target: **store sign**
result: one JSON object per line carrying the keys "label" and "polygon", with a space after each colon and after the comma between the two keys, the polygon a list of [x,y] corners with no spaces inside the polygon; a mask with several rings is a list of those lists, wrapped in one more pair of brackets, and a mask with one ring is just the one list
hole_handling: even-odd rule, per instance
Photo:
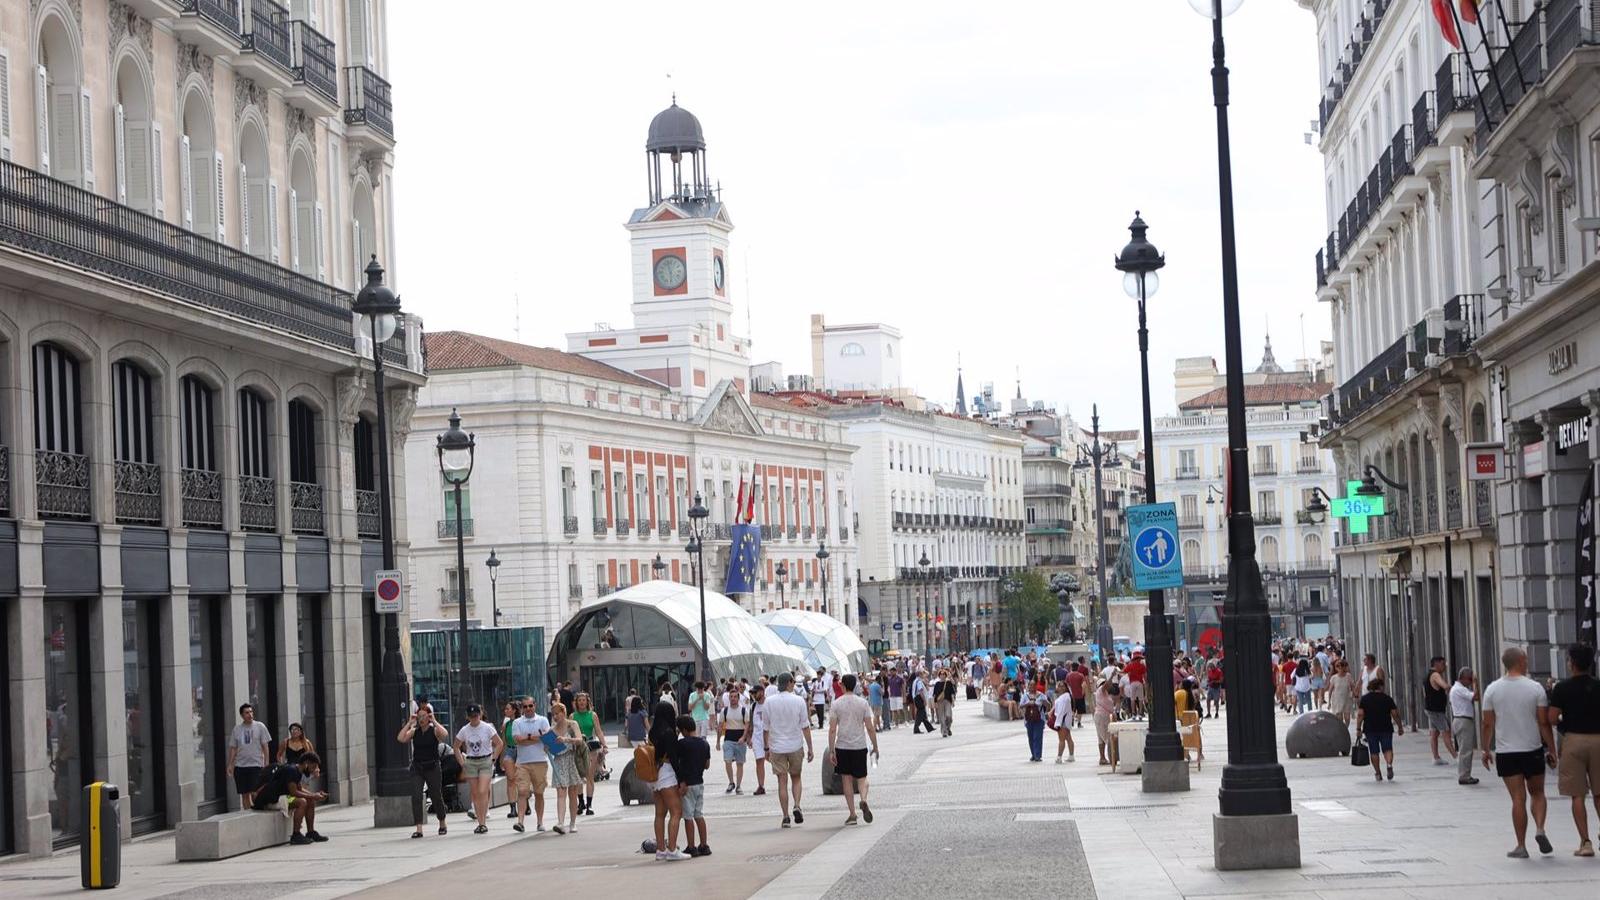
{"label": "store sign", "polygon": [[1576,512],[1575,546],[1576,564],[1574,576],[1579,640],[1593,647],[1597,636],[1596,569],[1595,548],[1596,532],[1594,517],[1595,495],[1595,480],[1592,470],[1585,481]]}
{"label": "store sign", "polygon": [[1591,417],[1587,416],[1559,425],[1556,430],[1556,451],[1558,455],[1563,455],[1571,448],[1585,445],[1589,442]]}
{"label": "store sign", "polygon": [[1573,368],[1577,362],[1577,342],[1573,341],[1558,347],[1550,351],[1548,356],[1549,374],[1556,375]]}
{"label": "store sign", "polygon": [[1505,457],[1503,445],[1496,443],[1474,443],[1466,446],[1467,465],[1466,469],[1469,480],[1497,481],[1504,479]]}
{"label": "store sign", "polygon": [[1529,478],[1542,476],[1546,473],[1545,441],[1538,441],[1525,445],[1522,449],[1522,476]]}

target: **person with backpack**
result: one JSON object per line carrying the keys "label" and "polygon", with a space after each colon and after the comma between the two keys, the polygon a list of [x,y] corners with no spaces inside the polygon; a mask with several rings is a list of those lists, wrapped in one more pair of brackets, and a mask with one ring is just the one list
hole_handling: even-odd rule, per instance
{"label": "person with backpack", "polygon": [[692,858],[677,848],[682,815],[681,798],[673,762],[677,755],[678,731],[676,726],[677,712],[673,705],[663,700],[655,708],[646,742],[634,747],[634,766],[636,776],[650,784],[654,805],[655,858],[659,861],[677,861]]}
{"label": "person with backpack", "polygon": [[1296,662],[1293,677],[1294,708],[1296,714],[1312,710],[1311,665],[1307,659],[1301,658]]}
{"label": "person with backpack", "polygon": [[956,698],[957,682],[952,673],[945,672],[943,678],[938,683],[935,700],[942,737],[948,737],[952,736],[954,702]]}
{"label": "person with backpack", "polygon": [[1043,750],[1043,735],[1045,727],[1045,712],[1049,705],[1045,694],[1030,685],[1023,694],[1020,703],[1026,730],[1031,762],[1041,762]]}

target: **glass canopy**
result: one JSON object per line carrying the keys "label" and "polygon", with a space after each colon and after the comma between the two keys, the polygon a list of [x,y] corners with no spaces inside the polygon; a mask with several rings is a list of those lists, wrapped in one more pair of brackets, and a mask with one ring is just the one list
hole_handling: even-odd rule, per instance
{"label": "glass canopy", "polygon": [[800,651],[811,671],[821,668],[835,670],[842,674],[863,672],[870,667],[870,657],[864,644],[849,626],[823,613],[796,609],[784,609],[765,613],[754,620],[763,624],[782,640]]}

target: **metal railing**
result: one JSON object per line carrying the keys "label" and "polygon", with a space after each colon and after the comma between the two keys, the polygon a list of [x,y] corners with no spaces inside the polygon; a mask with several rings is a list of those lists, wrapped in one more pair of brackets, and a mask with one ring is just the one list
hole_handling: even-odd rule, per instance
{"label": "metal railing", "polygon": [[289,485],[290,491],[290,523],[292,532],[298,534],[323,534],[325,530],[324,517],[324,492],[321,484],[291,481]]}
{"label": "metal railing", "polygon": [[1355,23],[1350,39],[1345,48],[1319,103],[1319,126],[1324,129],[1334,114],[1359,70],[1362,62],[1384,16],[1395,0],[1369,0],[1361,17]]}
{"label": "metal railing", "polygon": [[1320,473],[1322,470],[1321,460],[1314,458],[1302,458],[1297,461],[1296,468],[1297,474],[1311,474]]}
{"label": "metal railing", "polygon": [[640,518],[635,525],[635,532],[638,536],[643,537],[647,536],[653,531],[653,524],[651,520],[647,518]]}
{"label": "metal railing", "polygon": [[788,540],[793,540],[797,538],[799,534],[799,527],[795,525],[788,525],[786,531]]}
{"label": "metal railing", "polygon": [[288,23],[291,42],[291,74],[296,82],[305,84],[334,103],[338,103],[338,90],[335,46],[333,41],[302,20],[293,20]]}
{"label": "metal railing", "polygon": [[219,312],[345,350],[354,350],[350,294],[14,163],[0,159],[0,243]]}
{"label": "metal railing", "polygon": [[615,528],[616,532],[619,536],[627,534],[632,531],[632,520],[620,517],[615,519]]}
{"label": "metal railing", "polygon": [[183,526],[193,528],[218,529],[223,528],[223,493],[221,472],[209,470],[185,469],[180,471],[181,481],[181,511]]}
{"label": "metal railing", "polygon": [[1265,476],[1276,475],[1278,471],[1276,463],[1272,461],[1266,462],[1257,462],[1252,465],[1252,475]]}
{"label": "metal railing", "polygon": [[1255,524],[1271,526],[1276,525],[1281,525],[1283,520],[1281,513],[1274,511],[1257,513],[1253,517]]}
{"label": "metal railing", "polygon": [[662,538],[669,538],[672,534],[673,528],[670,522],[664,520],[657,522],[657,535]]}
{"label": "metal railing", "polygon": [[1203,515],[1180,515],[1178,518],[1178,525],[1181,530],[1199,530],[1205,528],[1205,519]]}
{"label": "metal railing", "polygon": [[592,531],[594,535],[604,535],[608,533],[610,529],[608,520],[603,517],[595,517],[592,521]]}
{"label": "metal railing", "polygon": [[236,35],[241,33],[240,11],[236,0],[182,0],[181,13],[186,16],[194,16],[208,21],[223,28]]}
{"label": "metal railing", "polygon": [[[442,539],[454,539],[457,535],[457,519],[452,516],[444,519],[437,520],[437,538]],[[474,536],[474,520],[470,518],[463,518],[460,523],[461,537],[470,537]]]}
{"label": "metal railing", "polygon": [[160,469],[157,464],[119,460],[115,460],[113,470],[116,520],[120,523],[158,525],[162,524],[161,482]]}
{"label": "metal railing", "polygon": [[10,516],[10,471],[9,448],[0,444],[0,516]]}
{"label": "metal railing", "polygon": [[276,500],[276,481],[270,477],[241,475],[238,480],[238,493],[240,525],[243,530],[266,531],[277,531]]}
{"label": "metal railing", "polygon": [[579,521],[577,517],[573,516],[563,516],[563,533],[567,535],[576,535],[579,530]]}
{"label": "metal railing", "polygon": [[581,599],[583,595],[583,589],[581,584],[573,584],[569,586],[568,595],[570,599]]}
{"label": "metal railing", "polygon": [[[442,586],[439,590],[441,607],[449,607],[453,609],[459,606],[461,599],[460,590],[454,587]],[[472,608],[474,600],[474,590],[470,585],[465,588],[465,599],[469,612]]]}
{"label": "metal railing", "polygon": [[1339,401],[1339,421],[1346,421],[1354,417],[1390,394],[1405,380],[1408,357],[1409,336],[1403,336],[1372,360],[1338,389]]}
{"label": "metal railing", "polygon": [[838,531],[838,540],[842,543],[847,543],[849,540],[849,530],[846,526],[841,526]]}
{"label": "metal railing", "polygon": [[368,125],[392,141],[394,137],[390,83],[371,70],[362,66],[345,68],[346,78],[347,100],[343,118],[347,125]]}
{"label": "metal railing", "polygon": [[248,29],[242,34],[241,47],[243,51],[252,51],[278,65],[287,71],[291,69],[291,59],[288,10],[269,0],[249,0],[250,15]]}
{"label": "metal railing", "polygon": [[1024,483],[1024,495],[1054,495],[1071,496],[1071,486],[1066,484],[1035,482]]}
{"label": "metal railing", "polygon": [[1444,334],[1441,350],[1447,355],[1457,355],[1468,351],[1484,330],[1484,294],[1464,294],[1454,296],[1444,304]]}
{"label": "metal railing", "polygon": [[60,451],[37,450],[35,454],[35,474],[38,514],[41,519],[89,519],[91,515],[90,469],[88,456]]}
{"label": "metal railing", "polygon": [[356,526],[358,538],[381,538],[381,506],[379,494],[376,490],[357,489],[355,493],[356,503]]}
{"label": "metal railing", "polygon": [[1494,526],[1493,509],[1491,499],[1491,484],[1486,481],[1473,481],[1474,524],[1481,528]]}
{"label": "metal railing", "polygon": [[1076,556],[1070,555],[1042,555],[1033,557],[1029,565],[1040,566],[1072,566],[1076,565]]}
{"label": "metal railing", "polygon": [[1176,480],[1193,480],[1201,478],[1201,474],[1199,468],[1179,468],[1176,472],[1174,476]]}

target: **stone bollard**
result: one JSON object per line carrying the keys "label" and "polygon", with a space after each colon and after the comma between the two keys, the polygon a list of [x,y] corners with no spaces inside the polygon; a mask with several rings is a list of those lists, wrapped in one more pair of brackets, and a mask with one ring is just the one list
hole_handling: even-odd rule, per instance
{"label": "stone bollard", "polygon": [[638,777],[635,773],[635,765],[631,757],[617,780],[621,802],[624,806],[628,806],[631,800],[645,806],[653,804],[652,792],[649,784]]}
{"label": "stone bollard", "polygon": [[1288,728],[1285,740],[1285,752],[1291,758],[1323,758],[1348,755],[1352,742],[1351,733],[1346,725],[1336,716],[1326,710],[1313,710],[1297,717]]}

